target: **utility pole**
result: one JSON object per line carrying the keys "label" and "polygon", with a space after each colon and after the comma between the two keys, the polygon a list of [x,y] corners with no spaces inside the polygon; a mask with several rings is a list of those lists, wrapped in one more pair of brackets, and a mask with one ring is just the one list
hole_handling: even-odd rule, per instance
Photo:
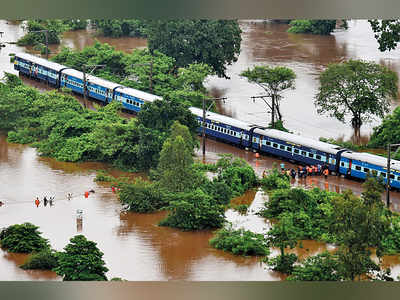
{"label": "utility pole", "polygon": [[[222,100],[225,104],[226,97],[222,97],[218,98],[203,98],[202,106],[203,110],[202,127],[202,148],[203,158],[205,155],[205,127],[206,121],[205,123],[206,116],[206,100],[216,101],[220,101]],[[208,111],[214,102],[212,102],[210,106],[207,109]]]}
{"label": "utility pole", "polygon": [[84,65],[82,66],[83,72],[83,87],[84,105],[85,109],[86,107],[86,103],[88,95],[87,88],[87,79],[86,81],[87,68],[92,68],[89,73],[90,75],[96,68],[100,67],[104,67],[106,65]]}
{"label": "utility pole", "polygon": [[[273,95],[262,95],[260,96],[252,96],[251,98],[255,103],[255,99],[261,98],[264,102],[271,110],[271,125],[273,129],[275,126],[275,96]],[[270,97],[272,100],[272,105],[271,105],[264,99],[268,97]]]}
{"label": "utility pole", "polygon": [[394,156],[400,149],[400,144],[388,144],[387,147],[388,156],[387,160],[387,164],[386,189],[386,202],[387,208],[390,208],[390,175],[391,157],[391,148],[393,147],[397,147],[397,151],[396,149]]}

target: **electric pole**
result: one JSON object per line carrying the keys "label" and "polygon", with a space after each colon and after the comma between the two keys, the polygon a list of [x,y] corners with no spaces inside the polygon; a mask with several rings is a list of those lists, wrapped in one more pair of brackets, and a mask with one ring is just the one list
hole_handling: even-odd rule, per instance
{"label": "electric pole", "polygon": [[391,157],[391,148],[393,147],[397,147],[397,151],[396,149],[395,154],[400,150],[400,144],[388,144],[387,147],[388,156],[387,161],[387,166],[386,185],[386,203],[388,210],[390,207],[390,175]]}
{"label": "electric pole", "polygon": [[86,73],[87,75],[87,68],[92,68],[89,73],[90,75],[96,68],[100,67],[104,67],[106,65],[84,65],[82,66],[83,72],[83,87],[84,105],[85,109],[86,107],[86,103],[88,95],[87,84]]}

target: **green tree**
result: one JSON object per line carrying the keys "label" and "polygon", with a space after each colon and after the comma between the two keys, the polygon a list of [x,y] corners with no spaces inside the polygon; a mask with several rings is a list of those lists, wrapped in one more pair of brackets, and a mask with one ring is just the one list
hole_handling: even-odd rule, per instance
{"label": "green tree", "polygon": [[[340,246],[338,252],[339,260],[341,261],[340,270],[345,279],[354,280],[358,276],[365,274],[370,274],[375,271],[379,271],[379,266],[374,263],[370,257],[371,253],[369,247],[380,247],[383,237],[388,230],[389,224],[385,218],[382,218],[382,212],[379,206],[375,203],[370,203],[366,204],[362,198],[357,197],[350,191],[345,191],[344,193],[332,199],[333,213],[330,229],[335,235],[337,242]],[[377,255],[380,256],[381,252],[377,250]]]}
{"label": "green tree", "polygon": [[389,114],[383,119],[381,124],[374,128],[368,145],[372,147],[381,148],[388,144],[395,144],[400,143],[400,107],[394,109],[393,114]]}
{"label": "green tree", "polygon": [[158,224],[161,226],[166,226],[178,228],[184,230],[199,230],[221,228],[225,220],[224,210],[224,206],[219,204],[210,196],[206,194],[200,189],[196,189],[189,192],[182,192],[169,195],[169,200],[168,198],[169,205],[167,209],[170,211],[169,215]]}
{"label": "green tree", "polygon": [[278,223],[274,225],[272,229],[267,233],[269,244],[280,249],[280,254],[277,258],[270,260],[270,265],[272,265],[274,270],[289,274],[293,271],[293,263],[297,260],[296,256],[285,254],[285,248],[290,247],[291,249],[295,247],[299,238],[298,232],[293,222],[293,215],[289,213],[284,213],[281,217]]}
{"label": "green tree", "polygon": [[176,136],[175,140],[170,138],[164,142],[160,155],[160,158],[157,170],[158,170],[160,178],[160,185],[172,192],[182,192],[193,186],[193,172],[192,167],[193,161],[192,152],[188,148],[188,143],[185,142],[182,136]]}
{"label": "green tree", "polygon": [[210,66],[219,77],[226,77],[226,65],[237,61],[237,56],[240,52],[241,35],[241,31],[237,21],[233,20],[154,20],[149,22],[147,26],[148,44],[150,51],[157,50],[175,59],[177,67],[185,67],[194,63],[204,63]]}
{"label": "green tree", "polygon": [[102,258],[103,254],[97,247],[95,242],[87,240],[83,235],[78,235],[70,239],[70,243],[64,248],[64,251],[59,253],[59,263],[58,267],[54,269],[57,274],[63,277],[63,281],[104,281],[108,279],[105,274],[109,269],[105,267],[105,263]]}
{"label": "green tree", "polygon": [[340,281],[344,279],[339,272],[339,266],[340,264],[336,256],[331,254],[328,252],[323,252],[323,253],[313,256],[307,258],[298,265],[294,266],[292,274],[286,280],[293,281]]}
{"label": "green tree", "polygon": [[290,27],[287,32],[294,33],[307,33],[319,35],[328,35],[335,29],[336,25],[336,20],[292,20],[290,23]]}
{"label": "green tree", "polygon": [[124,36],[137,37],[147,37],[146,30],[146,21],[138,19],[94,19],[92,22],[101,33],[105,36],[110,36],[115,38]]}
{"label": "green tree", "polygon": [[360,143],[360,129],[362,124],[369,121],[375,116],[383,118],[385,113],[389,111],[391,99],[397,98],[397,87],[398,79],[396,73],[381,65],[370,62],[366,62],[358,60],[351,60],[346,62],[337,64],[331,64],[320,76],[320,86],[319,91],[315,98],[315,103],[318,113],[323,114],[328,114],[333,117],[344,123],[346,116],[351,115],[351,124],[354,129],[357,143]]}
{"label": "green tree", "polygon": [[40,252],[40,251],[49,249],[50,247],[47,239],[43,238],[38,230],[39,227],[29,223],[20,224],[12,225],[4,229],[0,233],[0,246],[9,252],[24,253]]}
{"label": "green tree", "polygon": [[58,262],[57,253],[53,250],[47,249],[41,251],[37,253],[34,253],[30,256],[28,258],[24,263],[24,264],[20,266],[23,269],[30,269],[51,270],[58,266]]}
{"label": "green tree", "polygon": [[288,89],[294,89],[295,80],[296,76],[294,72],[290,69],[286,67],[277,67],[273,68],[268,66],[256,66],[252,69],[249,69],[241,73],[241,77],[246,77],[250,83],[254,83],[263,88],[266,93],[266,95],[272,99],[272,105],[267,102],[269,101],[264,101],[271,110],[275,117],[275,108],[279,120],[282,121],[282,115],[280,109],[280,102],[283,97],[281,95],[282,92]]}
{"label": "green tree", "polygon": [[17,44],[21,46],[43,44],[45,44],[46,40],[45,36],[45,32],[36,32],[34,31],[48,30],[48,44],[60,44],[60,36],[63,32],[68,30],[70,27],[61,20],[57,19],[50,19],[48,20],[28,20],[26,28],[28,33],[18,40]]}
{"label": "green tree", "polygon": [[375,34],[374,36],[379,44],[379,51],[393,50],[396,48],[397,44],[400,40],[400,20],[390,19],[392,20],[380,20],[374,19],[369,21],[371,27]]}

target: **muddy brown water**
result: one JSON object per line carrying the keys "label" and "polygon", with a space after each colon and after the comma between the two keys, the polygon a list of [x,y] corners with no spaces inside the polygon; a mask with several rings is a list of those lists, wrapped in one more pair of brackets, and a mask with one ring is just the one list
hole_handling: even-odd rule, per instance
{"label": "muddy brown water", "polygon": [[[77,164],[60,162],[38,156],[35,149],[26,146],[7,143],[2,135],[0,141],[0,200],[6,201],[6,205],[0,208],[0,227],[23,222],[31,222],[37,225],[55,249],[61,250],[73,235],[80,233],[97,242],[109,269],[108,277],[120,277],[130,280],[282,280],[284,275],[268,270],[257,258],[238,257],[209,247],[208,242],[213,233],[208,231],[194,233],[156,226],[166,213],[138,214],[121,212],[121,206],[108,185],[93,182],[96,169],[110,168],[104,164],[94,163]],[[376,61],[387,65],[398,72],[398,50],[383,54],[379,52],[366,21],[352,21],[347,32],[339,31],[328,37],[301,35],[290,35],[286,33],[287,26],[282,24],[265,24],[258,22],[241,22],[243,33],[242,51],[238,62],[228,68],[229,80],[210,77],[208,87],[215,95],[228,96],[229,101],[221,107],[225,113],[244,120],[261,123],[266,120],[264,106],[250,101],[248,97],[261,92],[238,76],[240,71],[255,64],[285,65],[294,69],[297,75],[296,89],[286,94],[281,106],[287,127],[310,137],[351,135],[350,128],[330,118],[317,116],[311,100],[318,87],[317,75],[329,63],[351,58],[361,58]],[[272,224],[253,214],[263,206],[266,196],[261,192],[249,191],[235,202],[250,204],[248,215],[241,215],[233,210],[228,210],[225,215],[235,228],[243,227],[264,234]],[[0,280],[61,280],[55,273],[47,271],[25,271],[17,267],[26,259],[26,255],[8,253],[0,250]],[[116,39],[95,37],[92,31],[65,32],[61,46],[51,48],[55,53],[63,45],[80,49],[93,43],[95,38],[109,43],[119,50],[130,51],[135,48],[145,47],[146,41],[142,39],[128,38]],[[255,158],[254,153],[207,139],[206,162],[216,162],[219,153],[231,153],[248,161],[260,176],[265,168],[271,168],[274,163],[281,163],[278,158],[263,156]],[[328,180],[318,177],[309,177],[305,180],[293,180],[293,184],[308,187],[316,186],[338,192],[349,188],[358,194],[362,191],[359,182],[331,176]],[[0,71],[15,73],[9,61],[8,53],[31,50],[8,43],[0,52]],[[303,241],[303,247],[293,250],[302,258],[326,250],[332,250],[331,246],[313,241]],[[18,24],[0,21],[0,31],[6,32],[1,41],[15,41],[25,33]],[[51,207],[34,207],[33,198],[56,195],[55,205]],[[392,268],[393,274],[400,274],[400,264],[398,256],[385,258],[384,263]],[[394,192],[392,196],[394,210],[400,211],[400,196]],[[24,77],[24,81],[46,91],[46,86]],[[80,223],[75,216],[78,209],[83,210],[83,219]],[[84,199],[84,191],[94,189],[95,193]],[[364,134],[370,132],[373,125],[364,126]],[[93,102],[87,101],[86,106],[95,110]],[[70,201],[65,197],[71,192],[74,196]],[[121,172],[114,170],[113,174],[118,176]],[[285,162],[286,167],[291,167],[291,163]],[[272,253],[277,254],[279,250],[273,249]]]}

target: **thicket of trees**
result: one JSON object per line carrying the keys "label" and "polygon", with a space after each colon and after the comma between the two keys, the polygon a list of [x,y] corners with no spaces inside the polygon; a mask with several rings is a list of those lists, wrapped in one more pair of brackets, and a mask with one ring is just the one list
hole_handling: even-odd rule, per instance
{"label": "thicket of trees", "polygon": [[[289,23],[290,27],[287,32],[294,33],[306,33],[320,35],[329,35],[336,27],[336,20],[308,20],[302,19],[304,20],[293,20]],[[347,23],[345,22],[344,21],[345,26],[343,27],[347,27]]]}

